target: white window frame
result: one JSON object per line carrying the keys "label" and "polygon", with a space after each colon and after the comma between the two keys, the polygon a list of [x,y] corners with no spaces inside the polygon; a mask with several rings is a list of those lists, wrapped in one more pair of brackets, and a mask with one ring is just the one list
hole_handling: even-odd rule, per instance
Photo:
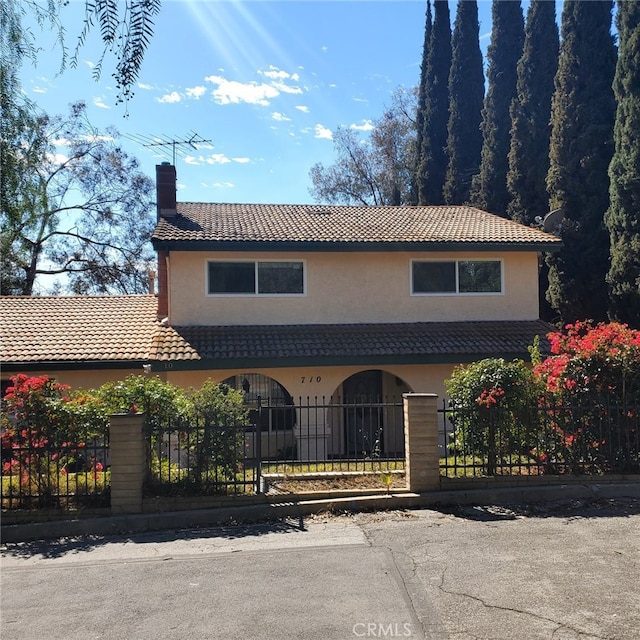
{"label": "white window frame", "polygon": [[[217,258],[205,260],[205,295],[208,297],[249,297],[272,298],[298,298],[306,296],[307,288],[307,269],[306,260],[302,259],[283,259],[249,258],[251,259],[236,258],[230,259]],[[303,273],[302,286],[303,289],[301,293],[259,293],[257,289],[259,285],[258,272],[258,265],[261,263],[297,263],[302,264]],[[256,289],[253,293],[249,292],[240,292],[236,293],[230,292],[210,292],[209,281],[209,265],[212,263],[254,263],[254,280]]]}
{"label": "white window frame", "polygon": [[[505,294],[504,261],[502,258],[456,258],[452,259],[446,258],[441,259],[435,258],[423,259],[417,258],[410,261],[410,295],[414,297],[453,296],[457,297],[461,296],[465,297],[472,296],[498,296]],[[500,291],[492,292],[459,292],[459,263],[465,262],[496,262],[500,264]],[[455,291],[441,292],[414,292],[414,263],[425,263],[427,262],[440,263],[455,263],[455,268],[454,272],[455,280]]]}

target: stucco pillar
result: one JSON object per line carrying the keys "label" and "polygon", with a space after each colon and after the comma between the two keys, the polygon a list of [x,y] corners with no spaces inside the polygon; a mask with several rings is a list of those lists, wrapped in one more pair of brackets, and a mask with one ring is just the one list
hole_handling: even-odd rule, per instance
{"label": "stucco pillar", "polygon": [[437,414],[437,395],[426,393],[408,393],[403,395],[403,402],[405,433],[405,468],[407,489],[415,493],[439,490],[439,460]]}
{"label": "stucco pillar", "polygon": [[134,513],[142,513],[143,484],[147,468],[147,460],[146,443],[144,429],[146,417],[142,414],[133,413],[112,415],[110,420],[111,514]]}

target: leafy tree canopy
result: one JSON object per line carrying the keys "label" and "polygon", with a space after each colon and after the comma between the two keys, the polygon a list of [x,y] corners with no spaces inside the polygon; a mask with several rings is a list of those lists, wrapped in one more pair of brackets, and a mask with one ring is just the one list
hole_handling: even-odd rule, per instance
{"label": "leafy tree canopy", "polygon": [[1,293],[31,295],[36,289],[36,280],[42,276],[66,276],[65,288],[75,293],[133,293],[147,291],[147,271],[153,260],[153,252],[148,242],[154,225],[153,208],[154,191],[152,181],[140,171],[137,161],[126,154],[117,144],[117,133],[114,129],[101,133],[90,125],[83,102],[72,106],[68,116],[52,118],[28,109],[2,139],[2,157],[3,179],[1,186],[0,237],[4,275]]}
{"label": "leafy tree canopy", "polygon": [[309,171],[313,186],[310,191],[315,201],[333,204],[398,205],[409,203],[411,198],[412,176],[415,141],[415,124],[414,120],[416,91],[396,90],[392,105],[381,118],[374,122],[368,139],[364,139],[353,129],[338,128],[334,136],[334,146],[338,157],[335,164],[326,167],[321,163],[315,164]]}

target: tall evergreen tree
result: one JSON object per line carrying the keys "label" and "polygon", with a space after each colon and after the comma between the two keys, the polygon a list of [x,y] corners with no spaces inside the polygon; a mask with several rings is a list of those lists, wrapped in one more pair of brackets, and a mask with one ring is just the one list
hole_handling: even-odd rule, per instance
{"label": "tall evergreen tree", "polygon": [[448,165],[443,193],[446,204],[460,204],[468,202],[472,177],[477,173],[480,162],[482,144],[481,117],[484,95],[484,77],[482,55],[479,44],[479,28],[477,0],[465,0],[458,3],[452,39],[452,60],[449,81],[450,98],[447,137],[447,147]]}
{"label": "tall evergreen tree", "polygon": [[416,111],[416,150],[411,192],[411,204],[419,204],[420,176],[422,160],[421,156],[423,143],[422,140],[423,136],[426,106],[428,54],[431,40],[432,24],[432,19],[431,0],[427,0],[427,5],[425,23],[425,32],[422,55],[420,81],[418,88],[418,101]]}
{"label": "tall evergreen tree", "polygon": [[614,155],[609,168],[610,184],[610,206],[604,219],[610,235],[610,247],[611,261],[607,278],[610,288],[610,317],[640,329],[640,2],[633,0],[618,0],[616,21],[619,38],[619,55],[614,83],[614,91],[617,102],[617,109],[614,132]]}
{"label": "tall evergreen tree", "polygon": [[449,106],[449,90],[448,86],[451,63],[451,30],[448,0],[434,0],[434,18],[427,58],[425,106],[419,156],[420,162],[418,169],[418,204],[443,204],[443,192],[447,163],[446,147]]}
{"label": "tall evergreen tree", "polygon": [[612,0],[596,0],[589,2],[565,0],[561,26],[562,40],[552,106],[552,130],[550,146],[550,165],[547,181],[551,209],[562,208],[565,217],[562,226],[563,249],[548,256],[549,270],[548,298],[563,323],[582,319],[605,320],[607,315],[608,295],[605,279],[608,268],[609,242],[603,220],[609,201],[609,185],[608,168],[613,152],[613,130],[615,103],[612,86],[616,63],[616,51],[611,29]]}
{"label": "tall evergreen tree", "polygon": [[511,119],[512,127],[507,184],[511,199],[508,206],[508,217],[530,226],[538,216],[543,217],[548,211],[549,198],[546,186],[546,179],[549,167],[549,157],[551,101],[554,90],[554,79],[558,67],[559,35],[556,20],[555,3],[544,0],[533,0],[528,9],[523,53],[517,68],[517,96],[511,106]]}
{"label": "tall evergreen tree", "polygon": [[501,0],[492,0],[492,33],[487,55],[489,63],[488,68],[488,88],[482,115],[482,128],[483,142],[479,173],[473,178],[471,194],[471,203],[480,208],[505,217],[509,200],[507,186],[508,156],[510,145],[510,105],[516,94],[518,62],[523,52],[524,34],[523,16],[520,0],[505,2]]}

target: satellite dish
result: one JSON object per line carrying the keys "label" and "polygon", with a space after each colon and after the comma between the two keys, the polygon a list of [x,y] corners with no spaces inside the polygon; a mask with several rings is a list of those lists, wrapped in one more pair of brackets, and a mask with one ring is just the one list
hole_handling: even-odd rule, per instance
{"label": "satellite dish", "polygon": [[552,233],[556,231],[564,219],[564,211],[560,208],[552,211],[546,214],[542,222],[544,232]]}

